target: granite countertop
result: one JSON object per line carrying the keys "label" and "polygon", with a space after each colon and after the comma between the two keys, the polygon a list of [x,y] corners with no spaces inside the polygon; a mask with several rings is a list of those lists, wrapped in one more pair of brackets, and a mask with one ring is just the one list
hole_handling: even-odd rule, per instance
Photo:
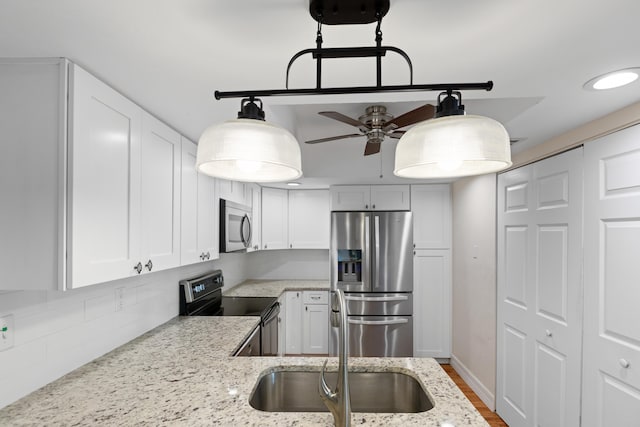
{"label": "granite countertop", "polygon": [[[318,370],[325,358],[317,357],[291,358],[260,357],[230,357],[258,323],[259,317],[177,317],[0,410],[0,425],[54,425],[67,426],[80,425],[255,426],[332,426],[333,419],[330,413],[297,413],[263,412],[252,408],[248,401],[257,380],[262,374],[278,369]],[[352,424],[371,426],[484,426],[488,425],[433,358],[349,358],[350,370],[371,371],[400,371],[418,378],[434,403],[434,408],[426,412],[414,414],[386,414],[352,413]],[[301,288],[287,287],[281,289],[324,289],[322,285],[305,287],[305,281]],[[328,370],[337,370],[337,360],[329,357]]]}
{"label": "granite countertop", "polygon": [[227,290],[223,290],[223,296],[240,297],[279,297],[285,291],[322,290],[330,290],[330,284],[328,280],[324,281],[320,280],[247,280]]}

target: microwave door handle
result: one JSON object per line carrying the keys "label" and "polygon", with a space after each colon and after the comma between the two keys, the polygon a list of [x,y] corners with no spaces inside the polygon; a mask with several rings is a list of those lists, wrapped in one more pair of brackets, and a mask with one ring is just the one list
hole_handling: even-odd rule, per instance
{"label": "microwave door handle", "polygon": [[379,242],[380,234],[380,218],[377,214],[374,217],[374,246],[375,254],[374,267],[375,271],[373,285],[374,283],[374,289],[378,289],[380,285],[379,281],[380,279],[380,240]]}
{"label": "microwave door handle", "polygon": [[[251,225],[250,220],[247,213],[242,218],[240,226],[240,234],[241,240],[245,248],[250,244],[251,236]],[[248,236],[244,236],[244,231],[245,221],[248,225],[248,229],[249,231]]]}

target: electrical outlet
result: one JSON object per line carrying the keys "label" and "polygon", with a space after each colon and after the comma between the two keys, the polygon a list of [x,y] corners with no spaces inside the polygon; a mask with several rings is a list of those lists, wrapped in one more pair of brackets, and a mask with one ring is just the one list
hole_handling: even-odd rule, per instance
{"label": "electrical outlet", "polygon": [[0,351],[3,351],[12,348],[14,344],[14,319],[13,315],[7,315],[0,318]]}
{"label": "electrical outlet", "polygon": [[115,310],[117,312],[122,311],[124,307],[124,287],[120,287],[115,289],[115,305],[116,303]]}

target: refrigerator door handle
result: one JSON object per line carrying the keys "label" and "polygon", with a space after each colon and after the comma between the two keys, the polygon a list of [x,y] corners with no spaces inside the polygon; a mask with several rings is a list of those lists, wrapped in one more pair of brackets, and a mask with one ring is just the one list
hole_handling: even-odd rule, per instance
{"label": "refrigerator door handle", "polygon": [[380,244],[379,240],[380,236],[380,218],[377,214],[374,217],[374,245],[375,249],[374,270],[373,286],[376,290],[380,285],[379,281],[380,273]]}
{"label": "refrigerator door handle", "polygon": [[406,301],[410,298],[407,296],[396,296],[374,297],[363,297],[349,296],[345,296],[345,300],[350,301],[374,302],[381,302],[402,301]]}
{"label": "refrigerator door handle", "polygon": [[374,321],[376,320],[361,320],[349,319],[348,322],[349,324],[360,325],[389,325],[404,324],[409,322],[408,319],[402,319],[382,320]]}

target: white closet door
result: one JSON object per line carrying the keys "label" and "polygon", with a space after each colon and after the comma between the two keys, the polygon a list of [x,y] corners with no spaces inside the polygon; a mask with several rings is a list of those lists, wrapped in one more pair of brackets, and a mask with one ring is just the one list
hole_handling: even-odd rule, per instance
{"label": "white closet door", "polygon": [[583,426],[640,426],[640,126],[634,126],[585,145],[585,217],[584,302],[585,306],[583,380]]}
{"label": "white closet door", "polygon": [[582,319],[581,290],[582,219],[582,149],[577,149],[500,175],[498,179],[498,304],[496,408],[501,417],[512,427],[523,426],[578,426],[580,413],[580,374]]}

